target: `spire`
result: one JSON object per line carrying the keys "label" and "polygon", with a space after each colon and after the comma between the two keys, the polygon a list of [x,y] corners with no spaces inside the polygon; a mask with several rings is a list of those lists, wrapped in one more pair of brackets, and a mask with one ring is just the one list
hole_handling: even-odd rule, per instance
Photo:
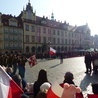
{"label": "spire", "polygon": [[26,11],[31,10],[29,11],[33,12],[33,7],[31,5],[30,0],[28,0],[28,5],[26,7]]}
{"label": "spire", "polygon": [[51,15],[51,20],[54,20],[54,16],[53,11]]}

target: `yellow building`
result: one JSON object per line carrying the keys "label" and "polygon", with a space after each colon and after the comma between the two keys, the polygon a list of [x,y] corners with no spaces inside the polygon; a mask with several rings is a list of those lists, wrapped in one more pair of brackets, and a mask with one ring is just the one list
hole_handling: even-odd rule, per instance
{"label": "yellow building", "polygon": [[3,53],[7,52],[5,53],[10,52],[22,52],[23,50],[23,31],[22,22],[20,18],[16,17],[14,17],[11,15],[0,14],[0,52]]}
{"label": "yellow building", "polygon": [[51,15],[51,19],[47,19],[49,18],[44,16],[42,17],[38,16],[37,17],[36,12],[34,12],[30,2],[29,1],[25,8],[23,8],[23,11],[21,11],[20,15],[17,17],[9,15],[4,15],[0,14],[0,51],[4,52],[9,51],[15,51],[19,52],[20,51],[24,53],[36,53],[49,52],[49,48],[52,47],[58,51],[56,52],[67,51],[72,51],[82,49],[86,49],[90,47],[90,30],[87,24],[82,26],[73,26],[68,24],[70,23],[66,23],[66,21],[63,23],[55,20],[54,17],[53,12]]}

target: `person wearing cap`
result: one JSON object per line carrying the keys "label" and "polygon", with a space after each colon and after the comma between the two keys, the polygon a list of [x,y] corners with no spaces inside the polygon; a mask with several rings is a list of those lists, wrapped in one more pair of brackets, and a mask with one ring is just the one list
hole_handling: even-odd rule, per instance
{"label": "person wearing cap", "polygon": [[75,84],[73,80],[74,78],[73,73],[72,73],[68,71],[68,72],[65,73],[64,78],[63,84],[61,83],[63,85],[65,83],[72,84],[76,85]]}
{"label": "person wearing cap", "polygon": [[[74,76],[72,72],[68,71],[69,72],[66,72],[64,76],[64,80],[63,83],[60,84],[60,86],[64,88],[64,84],[67,83],[70,85],[71,84],[75,85],[77,87],[74,82],[74,80],[73,82]],[[82,91],[81,93],[76,93],[76,97],[77,96],[76,98],[84,98],[83,97]]]}

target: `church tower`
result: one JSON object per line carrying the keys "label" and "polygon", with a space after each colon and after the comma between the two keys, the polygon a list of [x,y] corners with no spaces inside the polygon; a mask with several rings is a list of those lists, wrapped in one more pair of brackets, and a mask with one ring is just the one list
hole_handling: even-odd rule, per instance
{"label": "church tower", "polygon": [[53,11],[51,15],[51,20],[54,20],[54,16]]}

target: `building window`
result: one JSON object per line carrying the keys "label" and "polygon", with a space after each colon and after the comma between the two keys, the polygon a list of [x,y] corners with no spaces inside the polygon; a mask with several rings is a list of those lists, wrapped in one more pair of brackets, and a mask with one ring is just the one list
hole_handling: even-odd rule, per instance
{"label": "building window", "polygon": [[20,48],[22,48],[22,44],[20,43],[18,44]]}
{"label": "building window", "polygon": [[43,33],[46,33],[46,28],[43,28]]}
{"label": "building window", "polygon": [[41,28],[39,27],[37,27],[37,33],[41,33]]}
{"label": "building window", "polygon": [[35,32],[35,26],[31,26],[31,31],[34,32]]}
{"label": "building window", "polygon": [[58,45],[60,43],[60,39],[58,37]]}
{"label": "building window", "polygon": [[43,43],[46,43],[46,37],[43,37]]}
{"label": "building window", "polygon": [[16,36],[18,35],[14,36],[14,40],[18,40],[18,36]]}
{"label": "building window", "polygon": [[51,34],[51,29],[48,29],[48,34]]}
{"label": "building window", "polygon": [[13,40],[13,35],[10,35],[10,39]]}
{"label": "building window", "polygon": [[11,47],[13,47],[13,43],[11,41],[10,46]]}
{"label": "building window", "polygon": [[62,36],[64,36],[64,32],[62,30],[61,35]]}
{"label": "building window", "polygon": [[6,26],[4,29],[5,32],[8,32],[8,28]]}
{"label": "building window", "polygon": [[32,42],[35,42],[35,36],[32,36]]}
{"label": "building window", "polygon": [[56,43],[56,39],[54,37],[53,39],[53,43],[55,44]]}
{"label": "building window", "polygon": [[65,39],[65,44],[67,44],[67,39]]}
{"label": "building window", "polygon": [[65,32],[65,36],[67,36],[67,32]]}
{"label": "building window", "polygon": [[13,32],[13,28],[10,28],[10,32],[12,33]]}
{"label": "building window", "polygon": [[64,44],[64,39],[62,39],[62,44]]}
{"label": "building window", "polygon": [[13,26],[17,26],[17,21],[14,19],[10,19],[9,21],[9,25]]}
{"label": "building window", "polygon": [[8,47],[9,46],[8,42],[5,42],[5,47]]}
{"label": "building window", "polygon": [[9,38],[8,34],[5,34],[5,39],[8,39]]}
{"label": "building window", "polygon": [[25,26],[25,30],[28,31],[29,31],[29,25],[26,24]]}
{"label": "building window", "polygon": [[29,42],[29,35],[26,35],[26,42]]}
{"label": "building window", "polygon": [[41,36],[37,36],[37,42],[41,42]]}
{"label": "building window", "polygon": [[[14,32],[17,33],[17,29],[14,29]],[[12,32],[13,32],[13,31],[12,30]]]}
{"label": "building window", "polygon": [[59,29],[57,32],[58,35],[60,35]]}
{"label": "building window", "polygon": [[18,47],[18,43],[14,43],[14,47]]}
{"label": "building window", "polygon": [[55,35],[55,30],[53,30],[53,35]]}

